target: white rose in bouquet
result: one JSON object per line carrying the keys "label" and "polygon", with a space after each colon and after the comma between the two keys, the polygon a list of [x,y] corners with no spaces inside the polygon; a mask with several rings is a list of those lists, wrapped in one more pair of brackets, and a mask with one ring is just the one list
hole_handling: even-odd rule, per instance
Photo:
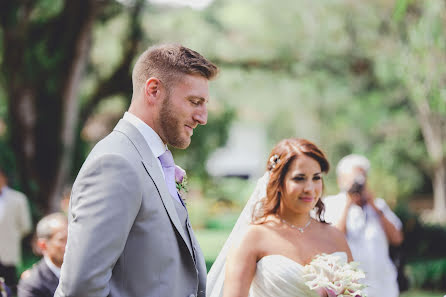
{"label": "white rose in bouquet", "polygon": [[306,281],[306,285],[311,289],[317,291],[321,296],[336,297],[366,297],[362,291],[366,286],[359,281],[365,277],[365,274],[358,267],[359,263],[355,262],[347,263],[346,259],[334,254],[329,255],[325,254],[322,254],[315,257],[312,262],[304,267],[304,277]]}

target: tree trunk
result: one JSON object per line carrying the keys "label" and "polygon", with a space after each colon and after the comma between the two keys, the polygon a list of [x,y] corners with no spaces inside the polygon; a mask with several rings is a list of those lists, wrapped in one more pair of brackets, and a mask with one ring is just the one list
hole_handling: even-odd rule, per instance
{"label": "tree trunk", "polygon": [[432,180],[434,196],[434,208],[432,211],[430,220],[437,222],[446,222],[446,165],[443,147],[446,139],[443,127],[446,120],[443,115],[437,113],[432,111],[427,100],[419,100],[416,105],[417,119],[421,126],[421,130],[423,135],[428,153],[432,163]]}
{"label": "tree trunk", "polygon": [[77,96],[80,82],[85,66],[88,61],[92,25],[101,4],[99,0],[84,0],[72,1],[66,0],[60,14],[43,22],[31,23],[29,16],[35,2],[31,1],[17,2],[8,1],[0,5],[1,23],[4,43],[2,68],[4,87],[7,93],[9,113],[9,125],[12,147],[16,158],[21,188],[36,207],[39,214],[60,209],[57,202],[69,174],[74,143],[76,137],[79,100]]}
{"label": "tree trunk", "polygon": [[435,221],[444,223],[446,220],[446,167],[444,163],[435,169],[433,181],[434,197],[434,217]]}
{"label": "tree trunk", "polygon": [[66,79],[62,93],[62,112],[60,138],[62,147],[61,152],[60,161],[56,169],[54,183],[48,192],[49,207],[52,212],[60,209],[59,202],[62,196],[63,188],[67,182],[70,173],[71,165],[71,161],[73,156],[78,122],[79,104],[78,91],[81,79],[85,69],[88,60],[91,42],[92,27],[98,9],[90,3],[79,31],[78,37],[76,41],[70,68],[67,72]]}

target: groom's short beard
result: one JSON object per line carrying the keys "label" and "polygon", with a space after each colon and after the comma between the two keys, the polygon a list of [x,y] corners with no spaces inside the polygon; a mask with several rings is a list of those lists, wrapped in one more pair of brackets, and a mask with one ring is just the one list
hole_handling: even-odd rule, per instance
{"label": "groom's short beard", "polygon": [[170,95],[167,95],[162,104],[160,112],[160,124],[163,134],[166,139],[167,143],[176,148],[184,149],[188,147],[190,143],[190,137],[181,138],[181,131],[182,125],[179,121],[174,110],[170,101],[171,98]]}

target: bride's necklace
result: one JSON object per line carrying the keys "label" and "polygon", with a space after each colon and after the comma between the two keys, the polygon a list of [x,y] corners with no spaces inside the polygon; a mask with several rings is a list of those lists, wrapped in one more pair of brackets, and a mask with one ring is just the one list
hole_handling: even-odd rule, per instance
{"label": "bride's necklace", "polygon": [[278,217],[282,223],[283,223],[294,229],[298,230],[301,233],[303,233],[306,228],[310,225],[311,221],[311,216],[308,221],[303,227],[299,227],[292,224],[288,222],[279,216]]}

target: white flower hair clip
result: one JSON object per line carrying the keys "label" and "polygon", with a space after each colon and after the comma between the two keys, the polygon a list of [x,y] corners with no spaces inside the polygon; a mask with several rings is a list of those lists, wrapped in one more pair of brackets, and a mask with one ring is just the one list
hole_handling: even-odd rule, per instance
{"label": "white flower hair clip", "polygon": [[270,166],[270,170],[274,169],[276,166],[280,161],[280,159],[278,155],[276,154],[272,156],[269,160]]}

